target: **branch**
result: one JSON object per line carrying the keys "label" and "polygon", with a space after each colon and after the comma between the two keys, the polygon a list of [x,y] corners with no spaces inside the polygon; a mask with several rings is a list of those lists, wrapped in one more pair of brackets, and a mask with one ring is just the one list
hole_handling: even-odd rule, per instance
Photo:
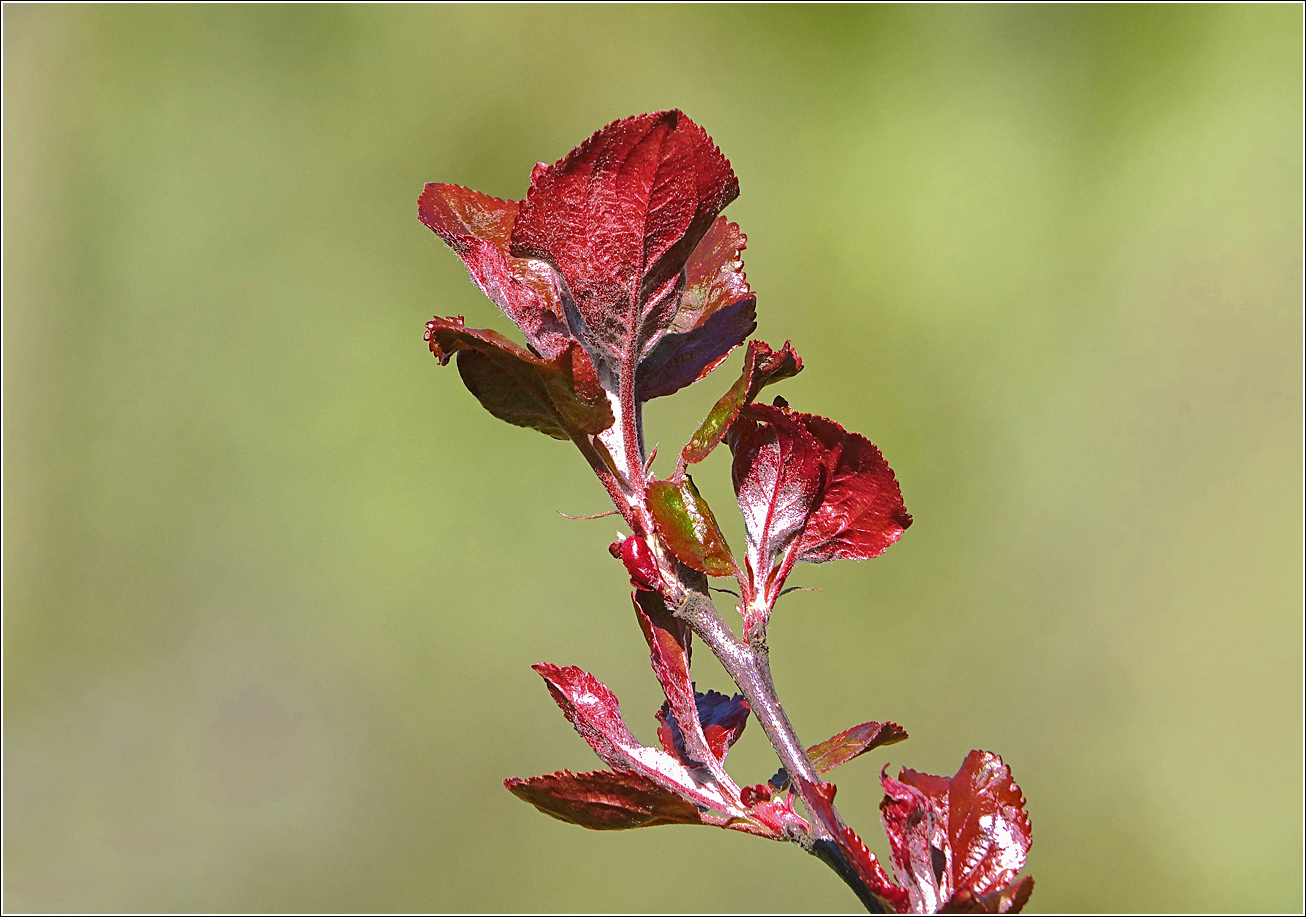
{"label": "branch", "polygon": [[676,585],[682,591],[677,602],[667,604],[713,652],[744,695],[787,772],[805,778],[793,782],[808,811],[812,826],[811,836],[790,838],[833,869],[854,892],[870,913],[885,913],[884,905],[863,882],[837,839],[843,835],[844,823],[831,803],[813,797],[811,789],[820,779],[777,696],[769,665],[769,651],[763,634],[747,642],[738,637],[723,619],[708,595],[706,581],[702,576],[678,564]]}

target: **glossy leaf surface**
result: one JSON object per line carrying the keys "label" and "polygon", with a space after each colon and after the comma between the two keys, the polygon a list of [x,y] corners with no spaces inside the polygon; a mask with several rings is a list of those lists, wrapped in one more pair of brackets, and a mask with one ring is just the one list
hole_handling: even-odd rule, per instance
{"label": "glossy leaf surface", "polygon": [[553,359],[566,350],[574,339],[566,324],[559,277],[552,267],[542,261],[511,257],[509,247],[512,229],[519,207],[518,202],[501,200],[457,185],[428,183],[419,199],[419,218],[462,258],[476,284],[522,331],[529,344],[545,359]]}
{"label": "glossy leaf surface", "polygon": [[754,594],[760,596],[768,609],[773,605],[793,560],[786,555],[796,543],[821,494],[823,475],[820,446],[804,427],[781,408],[753,403],[746,406],[728,432],[727,441],[734,455],[732,474],[735,492],[744,517],[748,546],[748,570]]}
{"label": "glossy leaf surface", "polygon": [[659,533],[679,560],[698,571],[714,576],[732,576],[735,571],[735,562],[710,508],[699,494],[691,478],[687,475],[678,482],[658,480],[647,487],[647,502]]}
{"label": "glossy leaf surface", "polygon": [[903,769],[897,780],[881,775],[886,795],[881,804],[882,818],[890,843],[896,870],[911,898],[912,911],[931,914],[942,909],[982,911],[992,907],[1016,910],[1025,903],[1033,884],[1012,882],[1026,860],[1032,837],[1023,796],[1000,757],[990,752],[972,751],[951,779]]}
{"label": "glossy leaf surface", "polygon": [[523,779],[513,778],[505,781],[505,787],[519,798],[533,805],[542,812],[560,820],[597,830],[614,830],[671,824],[703,824],[697,806],[637,774],[602,771],[577,774],[561,771],[556,773]]}
{"label": "glossy leaf surface", "polygon": [[593,676],[576,667],[562,667],[541,663],[533,667],[544,679],[555,701],[577,731],[609,766],[617,770],[637,773],[699,805],[728,816],[744,817],[745,813],[737,801],[725,795],[715,781],[685,765],[681,760],[663,750],[643,746],[632,736],[622,718],[617,700],[610,690]]}
{"label": "glossy leaf surface", "polygon": [[601,433],[613,424],[613,416],[606,396],[593,373],[593,368],[584,352],[574,343],[553,360],[544,360],[491,330],[465,328],[462,318],[436,318],[427,323],[426,337],[432,353],[444,364],[457,352],[459,372],[467,388],[492,415],[515,425],[532,428],[558,439],[569,439],[576,435]]}
{"label": "glossy leaf surface", "polygon": [[738,183],[727,161],[705,132],[679,111],[667,111],[614,121],[552,166],[537,167],[513,227],[510,248],[512,256],[544,259],[560,273],[570,294],[568,323],[581,334],[593,352],[604,355],[615,373],[632,375],[637,364],[672,324],[687,280],[683,268],[719,213],[738,193]]}

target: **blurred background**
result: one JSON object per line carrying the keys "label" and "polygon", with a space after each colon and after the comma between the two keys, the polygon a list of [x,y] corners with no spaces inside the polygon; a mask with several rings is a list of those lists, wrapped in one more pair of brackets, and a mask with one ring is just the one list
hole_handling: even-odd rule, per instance
{"label": "blurred background", "polygon": [[[878,442],[896,471],[916,525],[879,560],[803,568],[772,624],[778,689],[808,743],[867,719],[895,719],[912,737],[838,771],[840,809],[881,855],[879,766],[952,774],[971,747],[1001,752],[1027,796],[1034,826],[1032,910],[1300,910],[1302,903],[1302,14],[1299,7],[127,7],[4,6],[3,652],[5,909],[22,911],[857,910],[857,902],[824,866],[790,846],[700,827],[593,833],[547,818],[502,790],[502,778],[600,765],[556,709],[530,663],[581,664],[614,688],[636,733],[653,742],[658,695],[620,569],[605,552],[615,523],[564,520],[605,508],[604,493],[570,446],[493,420],[422,344],[423,322],[436,312],[507,330],[456,259],[415,217],[422,183],[436,179],[521,198],[536,160],[553,161],[613,118],[679,106],[713,136],[738,172],[743,194],[726,212],[749,233],[746,261],[764,341],[792,339],[808,368],[782,392],[798,409],[827,414]],[[650,405],[650,437],[672,455],[737,372],[738,356],[693,391]],[[695,476],[736,546],[743,540],[721,452]],[[776,762],[755,725],[731,755],[740,782],[765,780]],[[707,652],[698,654],[699,686],[729,689]]]}

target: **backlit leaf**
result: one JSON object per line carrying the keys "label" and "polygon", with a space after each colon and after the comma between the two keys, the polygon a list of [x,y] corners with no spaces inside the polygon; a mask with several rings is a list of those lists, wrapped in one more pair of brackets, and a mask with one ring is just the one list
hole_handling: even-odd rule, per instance
{"label": "backlit leaf", "polygon": [[519,207],[518,202],[500,200],[457,185],[428,183],[419,199],[419,218],[461,257],[478,287],[519,327],[534,350],[545,359],[554,359],[575,340],[567,326],[562,304],[561,282],[555,270],[543,261],[511,257],[509,250],[511,232]]}
{"label": "backlit leaf", "polygon": [[690,567],[713,576],[732,576],[736,569],[734,559],[709,507],[699,494],[690,477],[686,475],[679,482],[659,481],[648,485],[647,501],[658,531],[677,558]]}
{"label": "backlit leaf", "polygon": [[740,377],[716,404],[682,451],[682,460],[687,464],[701,462],[723,439],[744,405],[753,401],[764,386],[797,375],[803,364],[787,341],[780,352],[773,352],[766,343],[755,340],[749,343]]}
{"label": "backlit leaf", "polygon": [[808,521],[799,544],[798,560],[816,563],[837,559],[867,559],[877,556],[898,539],[913,520],[904,507],[900,489],[892,471],[876,446],[864,437],[844,430],[839,424],[817,415],[793,413],[795,417],[821,443],[825,482],[820,503]]}

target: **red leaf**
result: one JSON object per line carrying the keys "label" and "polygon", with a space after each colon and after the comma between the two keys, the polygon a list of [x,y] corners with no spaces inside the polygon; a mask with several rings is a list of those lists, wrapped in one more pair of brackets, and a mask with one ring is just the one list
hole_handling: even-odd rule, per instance
{"label": "red leaf", "polygon": [[903,913],[908,902],[908,893],[892,882],[875,856],[854,831],[845,824],[833,806],[833,802],[837,788],[833,783],[808,781],[800,775],[796,779],[802,794],[803,801],[813,807],[817,816],[835,832],[835,841],[853,867],[862,883],[893,910]]}
{"label": "red leaf", "polygon": [[493,331],[465,328],[462,317],[436,318],[427,323],[426,335],[431,351],[443,365],[457,352],[459,371],[465,385],[491,414],[512,424],[532,428],[558,439],[570,439],[579,435],[601,433],[613,424],[613,415],[605,392],[599,387],[587,355],[574,341],[553,360],[542,359]]}
{"label": "red leaf", "polygon": [[628,375],[672,324],[686,283],[685,264],[719,213],[738,193],[738,182],[725,159],[707,134],[679,111],[667,111],[614,121],[552,166],[537,168],[512,230],[510,253],[516,257],[541,258],[557,269],[567,285],[575,312],[570,323],[595,351],[606,355],[615,371]]}
{"label": "red leaf", "polygon": [[555,701],[578,732],[604,761],[617,770],[637,773],[699,805],[730,817],[746,817],[746,812],[732,795],[727,795],[711,776],[686,766],[682,761],[662,750],[642,746],[630,733],[621,715],[617,700],[610,690],[593,676],[576,667],[560,667],[541,662],[533,667],[544,679]]}
{"label": "red leaf", "polygon": [[764,386],[796,375],[802,370],[802,362],[787,340],[781,351],[774,353],[766,343],[755,340],[749,343],[741,375],[731,388],[716,404],[682,451],[682,462],[686,464],[701,462],[723,439],[744,405],[753,401]]}
{"label": "red leaf", "polygon": [[799,544],[798,560],[815,563],[839,559],[868,559],[877,556],[898,539],[913,520],[904,507],[900,489],[892,471],[875,445],[860,435],[846,431],[837,423],[816,415],[793,413],[823,447],[822,463],[825,469],[825,485],[820,503],[809,520]]}
{"label": "red leaf", "polygon": [[505,781],[504,786],[519,798],[533,805],[542,812],[560,820],[598,830],[616,830],[670,824],[704,824],[697,806],[637,774],[602,771],[578,774],[561,771],[556,773],[523,779],[513,778]]}
{"label": "red leaf", "polygon": [[[850,728],[806,750],[809,759],[817,773],[825,773],[875,748],[897,743],[908,738],[906,731],[896,723],[881,723],[870,721]],[[774,789],[783,789],[788,783],[788,774],[782,767],[770,781]]]}
{"label": "red leaf", "polygon": [[931,914],[942,909],[980,911],[995,907],[1002,913],[1022,907],[1032,888],[1032,881],[1012,884],[1024,864],[1032,838],[1023,795],[998,755],[972,750],[955,776],[949,779],[902,769],[898,781],[881,774],[886,795],[881,804],[882,820],[892,848],[894,864],[911,897],[912,911]]}
{"label": "red leaf", "polygon": [[457,185],[428,183],[419,199],[419,218],[461,257],[478,287],[519,327],[534,350],[546,359],[556,358],[574,341],[563,312],[560,279],[552,267],[542,261],[512,257],[509,253],[509,241],[519,206],[518,202],[501,200]]}
{"label": "red leaf", "polygon": [[[650,662],[671,710],[687,723],[698,719],[694,687],[690,673],[691,646],[692,632],[687,624],[672,615],[659,595],[648,591],[637,591],[633,596],[637,619],[650,649]],[[665,750],[680,757],[691,766],[706,763],[697,759],[699,755],[688,754],[682,745],[678,748],[669,731],[665,736],[660,726],[659,737]],[[707,740],[699,731],[697,747],[707,747]]]}
{"label": "red leaf", "polygon": [[735,457],[733,468],[736,494],[744,514],[749,540],[748,616],[764,620],[769,614],[795,561],[822,562],[834,559],[864,559],[877,556],[911,524],[893,473],[874,444],[823,417],[791,411],[777,399],[777,406],[745,405],[727,438]]}
{"label": "red leaf", "polygon": [[677,311],[665,335],[640,363],[638,395],[641,400],[667,395],[701,378],[722,362],[733,348],[748,338],[756,328],[755,315],[756,299],[748,288],[740,255],[747,241],[738,226],[719,216],[690,256],[685,268],[686,281]]}
{"label": "red leaf", "polygon": [[875,748],[900,742],[908,738],[906,731],[895,723],[880,723],[872,721],[853,727],[807,749],[808,756],[817,772],[824,773]]}
{"label": "red leaf", "polygon": [[720,577],[733,575],[736,570],[735,561],[708,504],[700,495],[691,478],[687,474],[679,481],[656,481],[647,486],[647,504],[659,533],[674,555],[683,563],[701,572]]}
{"label": "red leaf", "polygon": [[732,475],[736,496],[744,517],[748,546],[748,593],[744,606],[745,618],[767,616],[793,563],[793,551],[807,521],[820,496],[823,479],[820,443],[783,409],[767,405],[751,404],[744,408],[726,436],[733,455]]}

